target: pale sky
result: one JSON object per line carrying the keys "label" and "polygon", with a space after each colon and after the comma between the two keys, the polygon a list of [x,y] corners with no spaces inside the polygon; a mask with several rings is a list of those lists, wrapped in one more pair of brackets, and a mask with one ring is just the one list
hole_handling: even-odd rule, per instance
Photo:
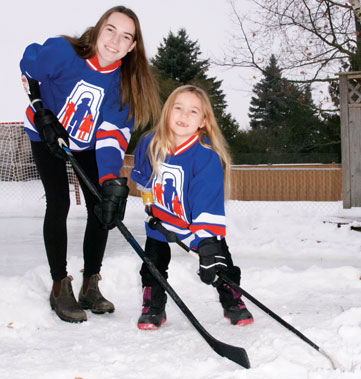
{"label": "pale sky", "polygon": [[[230,11],[230,7],[226,0],[125,0],[120,2],[112,0],[93,1],[89,0],[63,0],[56,2],[47,0],[19,1],[10,1],[3,4],[0,16],[0,29],[2,53],[1,96],[1,105],[0,122],[17,121],[22,121],[24,117],[24,110],[28,101],[22,87],[20,77],[19,62],[26,46],[33,42],[42,43],[48,38],[62,34],[79,35],[88,27],[94,25],[102,14],[109,8],[116,5],[124,5],[132,9],[137,15],[140,21],[147,53],[149,58],[155,55],[160,44],[170,31],[176,34],[180,28],[184,27],[192,41],[197,40],[203,54],[202,58],[221,59],[227,49],[232,29]],[[226,100],[229,106],[228,110],[239,123],[241,128],[245,128],[248,123],[247,116],[251,89],[248,83],[253,74],[244,69],[237,69],[225,70],[216,66],[209,71],[209,76],[214,76],[223,81],[222,89],[226,95]]]}

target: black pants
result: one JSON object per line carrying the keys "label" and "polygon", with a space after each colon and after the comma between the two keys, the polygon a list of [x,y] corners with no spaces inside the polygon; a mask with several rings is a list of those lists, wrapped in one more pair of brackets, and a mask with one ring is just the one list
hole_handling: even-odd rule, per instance
{"label": "black pants", "polygon": [[[53,280],[61,280],[67,276],[67,229],[66,222],[70,205],[69,186],[66,170],[66,165],[64,161],[51,155],[43,142],[31,142],[32,153],[42,182],[45,190],[46,202],[46,210],[43,228],[44,241],[51,274]],[[95,201],[94,197],[80,178],[78,178],[85,200],[87,212],[87,220],[83,242],[84,276],[89,277],[94,274],[99,273],[103,258],[108,235],[108,231],[103,229],[100,223],[93,212]],[[73,153],[80,165],[94,184],[98,184],[98,171],[95,156],[95,150],[90,151],[78,152]]]}
{"label": "black pants", "polygon": [[[168,272],[167,272],[171,257],[171,253],[170,248],[168,243],[166,242],[159,241],[149,237],[147,237],[144,251],[145,255],[149,258],[159,271],[166,280],[168,277]],[[149,270],[147,265],[143,262],[140,272],[142,280],[142,287],[149,287],[160,286],[157,281]]]}
{"label": "black pants", "polygon": [[[147,237],[144,251],[146,256],[151,260],[165,279],[169,278],[167,272],[171,257],[171,253],[169,245],[167,242],[162,242],[149,237]],[[230,279],[240,285],[240,267],[234,266],[230,252],[225,240],[223,238],[221,242],[223,253],[226,259],[227,267],[226,274]],[[216,287],[219,295],[219,299],[223,307],[227,307],[233,304],[236,300],[230,287],[226,285],[224,281],[221,281]],[[158,282],[151,273],[145,263],[143,263],[140,271],[143,287],[149,286],[152,287],[161,287]]]}

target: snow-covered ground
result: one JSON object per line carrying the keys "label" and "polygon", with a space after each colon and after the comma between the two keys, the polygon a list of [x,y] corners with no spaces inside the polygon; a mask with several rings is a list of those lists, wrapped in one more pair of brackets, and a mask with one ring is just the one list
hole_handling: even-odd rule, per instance
{"label": "snow-covered ground", "polygon": [[[173,254],[169,275],[169,283],[209,333],[222,342],[246,348],[251,364],[251,370],[245,370],[233,362],[216,354],[208,345],[169,297],[167,308],[168,321],[158,331],[141,331],[135,326],[141,309],[140,259],[116,229],[111,232],[102,269],[101,291],[117,306],[114,314],[96,315],[88,311],[88,321],[81,324],[72,324],[61,321],[50,308],[48,299],[51,286],[51,281],[42,240],[42,228],[44,203],[42,199],[24,202],[10,200],[16,196],[8,196],[5,201],[2,196],[0,214],[0,379],[109,379],[170,378],[211,379],[360,379],[361,373],[361,233],[350,229],[350,225],[338,225],[323,221],[337,215],[361,216],[361,209],[342,210],[342,203],[278,202],[229,202],[227,206],[228,233],[227,238],[235,263],[242,268],[242,287],[260,301],[326,351],[343,366],[335,371],[326,358],[247,300],[245,300],[255,319],[254,324],[244,327],[231,326],[223,316],[216,292],[213,288],[202,283],[197,276],[197,261],[175,245],[172,249]],[[78,293],[81,281],[83,231],[85,223],[84,207],[72,205],[68,221],[69,246],[68,257],[68,271],[74,278],[73,284],[74,292]],[[124,223],[143,247],[144,241],[143,212],[140,199],[130,197]],[[5,192],[14,194],[20,188],[13,188]],[[10,187],[14,184],[0,183]]]}

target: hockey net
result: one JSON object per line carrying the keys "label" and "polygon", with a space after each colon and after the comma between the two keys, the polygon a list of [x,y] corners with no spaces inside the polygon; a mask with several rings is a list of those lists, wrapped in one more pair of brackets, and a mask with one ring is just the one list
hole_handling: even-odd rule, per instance
{"label": "hockey net", "polygon": [[[14,204],[18,208],[29,203],[35,204],[38,202],[45,204],[45,196],[43,187],[32,156],[30,141],[23,128],[23,122],[0,123],[0,190],[1,208],[14,207]],[[74,192],[74,197],[71,195],[71,200],[77,204],[81,204],[79,189],[79,184],[74,172],[69,163],[67,163],[67,169],[70,187],[70,191]]]}

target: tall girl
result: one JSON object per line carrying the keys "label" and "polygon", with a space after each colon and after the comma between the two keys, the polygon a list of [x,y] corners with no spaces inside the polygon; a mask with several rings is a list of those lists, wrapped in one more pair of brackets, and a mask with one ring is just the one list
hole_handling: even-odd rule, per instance
{"label": "tall girl", "polygon": [[[94,26],[89,28],[79,37],[62,36],[46,40],[44,44],[33,43],[26,48],[20,66],[25,88],[31,80],[39,82],[43,109],[36,111],[32,104],[26,110],[25,129],[31,141],[32,152],[45,190],[46,206],[43,234],[53,284],[50,296],[50,305],[61,319],[72,322],[81,322],[87,319],[84,309],[89,309],[95,313],[114,312],[114,305],[103,297],[99,290],[100,271],[108,235],[115,213],[124,211],[124,196],[127,192],[126,184],[119,178],[123,160],[133,129],[146,124],[152,119],[157,119],[160,108],[158,93],[152,77],[146,56],[139,20],[133,11],[123,6],[116,6],[105,12]],[[83,246],[84,266],[83,281],[79,296],[79,303],[74,297],[71,284],[72,277],[67,273],[67,231],[66,222],[70,203],[69,188],[63,151],[58,144],[59,137],[66,143],[92,182],[99,185],[104,200],[94,215],[95,200],[80,178],[80,182],[87,208],[87,218]]]}

